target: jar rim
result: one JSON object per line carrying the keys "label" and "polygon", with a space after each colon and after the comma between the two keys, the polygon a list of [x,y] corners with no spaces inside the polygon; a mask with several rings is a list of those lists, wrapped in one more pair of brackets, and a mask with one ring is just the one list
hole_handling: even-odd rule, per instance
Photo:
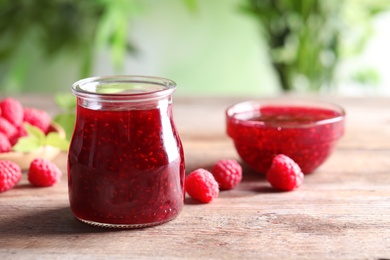
{"label": "jar rim", "polygon": [[[335,123],[345,120],[346,114],[344,108],[334,103],[322,100],[299,98],[280,97],[278,98],[265,98],[240,102],[229,106],[225,111],[225,115],[228,122],[236,124],[253,126],[254,127],[271,127],[276,128],[280,127],[287,128],[302,128]],[[274,123],[269,124],[269,123],[261,121],[251,121],[249,116],[249,119],[239,118],[240,114],[246,113],[254,115],[260,109],[264,107],[276,107],[299,107],[325,109],[334,112],[334,115],[328,117],[330,118],[316,120],[312,122],[301,122],[292,126],[289,126],[282,123],[278,125]]]}
{"label": "jar rim", "polygon": [[96,99],[108,101],[142,100],[158,99],[172,94],[176,88],[176,83],[169,79],[161,77],[130,75],[120,75],[116,76],[101,76],[85,78],[75,82],[72,86],[72,91],[76,96],[91,99]]}

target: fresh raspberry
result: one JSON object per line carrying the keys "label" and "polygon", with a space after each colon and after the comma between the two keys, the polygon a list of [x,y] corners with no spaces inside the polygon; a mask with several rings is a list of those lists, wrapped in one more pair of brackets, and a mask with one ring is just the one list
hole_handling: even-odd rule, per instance
{"label": "fresh raspberry", "polygon": [[48,132],[51,122],[51,117],[43,110],[32,108],[25,108],[24,111],[24,121],[28,123],[41,129],[45,134]]}
{"label": "fresh raspberry", "polygon": [[207,203],[211,201],[218,196],[219,192],[218,184],[214,178],[214,176],[208,171],[204,169],[200,168],[190,173],[187,177],[185,183],[186,191],[192,198],[201,201],[199,202]]}
{"label": "fresh raspberry", "polygon": [[46,187],[51,186],[59,182],[61,178],[62,174],[61,170],[53,163],[47,160],[42,158],[39,158],[32,161],[28,172],[28,179],[31,184],[35,186]]}
{"label": "fresh raspberry", "polygon": [[270,168],[267,173],[266,177],[268,181],[274,188],[285,191],[289,191],[293,190],[297,188],[303,183],[304,175],[301,170],[298,164],[297,164],[290,158],[282,154],[279,154],[273,158],[272,164]]}
{"label": "fresh raspberry", "polygon": [[16,144],[17,143],[19,138],[26,136],[27,136],[28,133],[27,132],[23,124],[20,126],[16,127],[16,134],[9,140],[12,146]]}
{"label": "fresh raspberry", "polygon": [[0,153],[9,152],[11,150],[12,146],[10,142],[7,137],[7,136],[0,132]]}
{"label": "fresh raspberry", "polygon": [[239,163],[235,160],[220,160],[213,166],[212,171],[212,173],[215,179],[218,183],[221,190],[229,190],[234,188],[241,182],[242,176],[242,169]]}
{"label": "fresh raspberry", "polygon": [[4,134],[9,139],[15,138],[13,137],[16,136],[18,131],[17,132],[17,128],[6,119],[2,117],[0,117],[0,132]]}
{"label": "fresh raspberry", "polygon": [[18,100],[11,98],[4,98],[0,103],[0,107],[2,112],[2,116],[15,126],[20,126],[23,122],[23,114],[24,114],[22,106]]}
{"label": "fresh raspberry", "polygon": [[3,192],[8,190],[12,188],[20,181],[22,173],[21,168],[16,164],[10,161],[6,160],[0,160],[0,192]]}

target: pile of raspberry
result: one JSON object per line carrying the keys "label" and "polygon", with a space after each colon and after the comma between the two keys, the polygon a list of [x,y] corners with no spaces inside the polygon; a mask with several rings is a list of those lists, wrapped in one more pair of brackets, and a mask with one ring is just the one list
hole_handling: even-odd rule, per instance
{"label": "pile of raspberry", "polygon": [[[4,153],[11,152],[14,145],[18,142],[19,138],[26,136],[27,133],[24,127],[24,123],[27,123],[36,127],[46,134],[49,132],[51,122],[51,118],[45,111],[34,108],[24,108],[18,100],[9,97],[0,101],[0,153]],[[31,184],[35,186],[50,186],[56,183],[60,180],[62,173],[54,163],[44,159],[36,158],[31,164],[28,171],[28,179]],[[20,167],[15,163],[8,160],[0,160],[0,192],[3,192],[15,187],[20,180],[22,172]]]}
{"label": "pile of raspberry", "polygon": [[27,133],[24,127],[24,123],[27,123],[39,128],[46,134],[49,132],[51,122],[51,118],[45,111],[34,108],[30,108],[28,107],[24,108],[18,100],[9,97],[0,101],[0,153],[10,152],[19,139],[20,138],[27,135]]}
{"label": "pile of raspberry", "polygon": [[[203,203],[208,203],[218,197],[220,190],[230,190],[235,188],[242,181],[242,168],[236,160],[220,160],[212,167],[211,171],[201,168],[198,169],[190,173],[187,177],[185,183],[186,191],[190,197]],[[290,158],[282,154],[279,154],[274,157],[272,164],[266,175],[267,180],[273,188],[282,191],[291,191],[300,187],[303,181],[304,175],[298,165]]]}

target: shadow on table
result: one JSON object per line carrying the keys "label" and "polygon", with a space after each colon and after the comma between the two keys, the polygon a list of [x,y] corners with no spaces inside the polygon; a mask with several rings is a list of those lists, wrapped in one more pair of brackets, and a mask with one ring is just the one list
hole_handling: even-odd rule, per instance
{"label": "shadow on table", "polygon": [[6,237],[24,236],[28,237],[35,236],[59,235],[60,234],[65,235],[70,234],[75,235],[79,234],[112,232],[122,230],[120,229],[110,229],[97,227],[83,223],[75,218],[69,207],[59,207],[61,208],[49,209],[37,209],[29,214],[27,213],[22,216],[11,216],[6,219],[3,218],[0,224],[0,235]]}

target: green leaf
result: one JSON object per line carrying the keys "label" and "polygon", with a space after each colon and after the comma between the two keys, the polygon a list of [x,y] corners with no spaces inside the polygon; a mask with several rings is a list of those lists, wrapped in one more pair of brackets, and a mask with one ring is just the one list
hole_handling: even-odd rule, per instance
{"label": "green leaf", "polygon": [[76,99],[74,95],[69,93],[60,93],[55,95],[55,102],[58,106],[60,108],[65,111],[74,111],[74,110],[76,107],[77,103]]}
{"label": "green leaf", "polygon": [[13,151],[24,152],[31,152],[41,147],[46,145],[56,147],[64,151],[67,151],[69,147],[69,141],[62,137],[56,132],[52,132],[47,135],[44,134],[42,130],[36,127],[26,123],[24,126],[27,132],[27,136],[20,138],[13,148]]}
{"label": "green leaf", "polygon": [[42,146],[42,145],[38,139],[36,137],[32,136],[28,136],[20,138],[19,138],[18,142],[14,145],[12,149],[13,151],[22,152],[31,152],[37,149]]}
{"label": "green leaf", "polygon": [[45,143],[45,135],[42,130],[37,127],[31,125],[27,123],[25,123],[24,126],[27,132],[27,134],[29,137],[37,139],[38,143],[42,145]]}
{"label": "green leaf", "polygon": [[358,83],[365,85],[367,85],[378,86],[381,82],[381,78],[377,71],[375,69],[371,68],[366,68],[355,72],[352,76],[352,80],[353,80]]}
{"label": "green leaf", "polygon": [[64,130],[65,131],[67,140],[71,140],[70,139],[72,136],[76,119],[76,115],[73,113],[64,113],[56,115],[53,121],[59,124]]}
{"label": "green leaf", "polygon": [[184,3],[188,9],[189,10],[192,12],[197,12],[199,9],[198,1],[196,0],[183,0]]}
{"label": "green leaf", "polygon": [[70,143],[66,139],[62,138],[59,134],[55,132],[52,132],[48,134],[46,138],[46,145],[56,147],[64,151],[67,151],[69,147]]}
{"label": "green leaf", "polygon": [[24,152],[30,152],[35,150],[44,145],[46,137],[42,130],[38,128],[27,123],[25,123],[24,126],[27,132],[27,136],[20,138],[19,139],[17,143],[12,147],[13,151]]}

